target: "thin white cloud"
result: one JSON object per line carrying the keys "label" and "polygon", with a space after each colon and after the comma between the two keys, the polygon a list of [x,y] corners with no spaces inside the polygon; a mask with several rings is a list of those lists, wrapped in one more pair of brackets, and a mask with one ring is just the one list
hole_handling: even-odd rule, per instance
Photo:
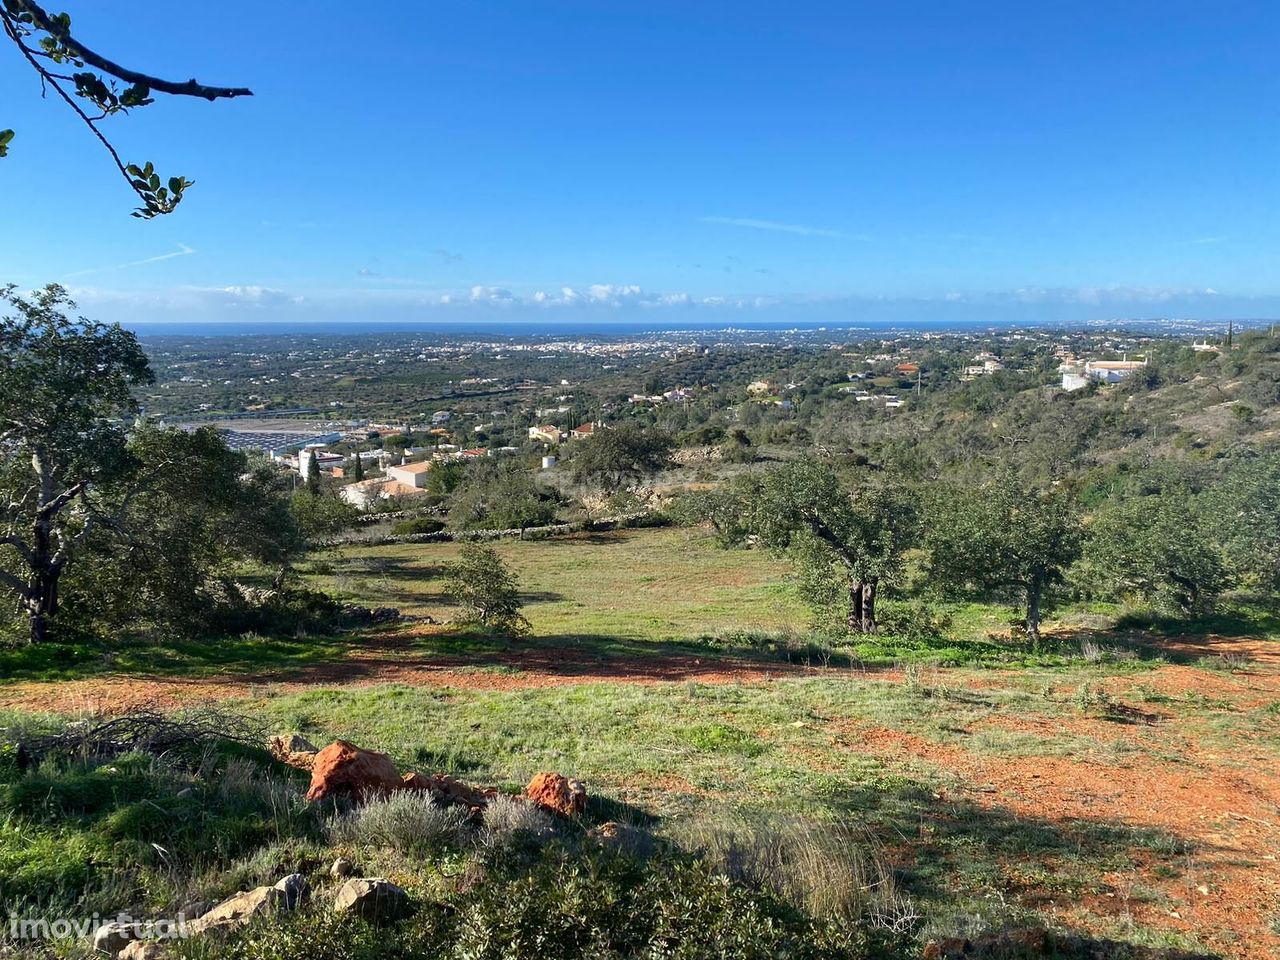
{"label": "thin white cloud", "polygon": [[704,216],[699,219],[705,223],[740,227],[759,230],[788,233],[805,236],[842,237],[843,233],[837,230],[751,218],[715,216]]}
{"label": "thin white cloud", "polygon": [[481,303],[513,303],[517,299],[509,290],[497,286],[475,285],[470,288],[469,298],[472,302]]}
{"label": "thin white cloud", "polygon": [[82,276],[97,273],[113,271],[140,266],[195,254],[196,250],[179,242],[177,251],[146,258],[113,265],[85,269],[64,274],[66,278]]}

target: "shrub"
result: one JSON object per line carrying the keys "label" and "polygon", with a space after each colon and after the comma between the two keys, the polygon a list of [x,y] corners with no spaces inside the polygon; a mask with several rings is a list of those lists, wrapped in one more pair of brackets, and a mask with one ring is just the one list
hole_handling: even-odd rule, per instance
{"label": "shrub", "polygon": [[337,817],[331,823],[330,833],[335,842],[389,848],[401,852],[433,853],[462,847],[468,839],[467,811],[457,806],[441,806],[434,803],[428,794],[415,791],[399,791],[385,798],[371,801],[348,814]]}
{"label": "shrub", "polygon": [[458,560],[448,565],[445,580],[445,590],[460,606],[463,621],[515,634],[525,634],[530,626],[521,612],[522,602],[519,597],[517,580],[493,548],[475,543],[467,543],[462,546]]}
{"label": "shrub", "polygon": [[950,614],[921,601],[911,600],[907,601],[884,601],[879,612],[879,625],[881,632],[914,644],[925,644],[945,638],[953,622]]}
{"label": "shrub", "polygon": [[897,894],[890,872],[875,855],[871,838],[846,825],[766,815],[744,815],[717,819],[693,818],[679,822],[672,836],[678,843],[701,856],[709,866],[754,889],[767,892],[803,908],[816,918],[902,929],[909,926],[915,917],[906,901]]}
{"label": "shrub", "polygon": [[391,535],[396,536],[402,536],[430,534],[443,530],[445,526],[444,522],[434,517],[415,517],[395,523],[391,529]]}
{"label": "shrub", "polygon": [[555,825],[550,816],[532,804],[500,795],[491,798],[485,808],[482,826],[477,839],[482,846],[494,851],[536,845],[555,836]]}

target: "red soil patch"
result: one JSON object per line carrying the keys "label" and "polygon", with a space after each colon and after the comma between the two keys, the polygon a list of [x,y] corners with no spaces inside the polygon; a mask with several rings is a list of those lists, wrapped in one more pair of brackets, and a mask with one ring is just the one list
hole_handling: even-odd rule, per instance
{"label": "red soil patch", "polygon": [[[22,682],[0,687],[0,707],[71,714],[119,714],[143,707],[164,708],[230,698],[253,698],[266,693],[294,693],[318,687],[361,687],[388,684],[482,690],[518,690],[598,682],[651,684],[669,682],[695,682],[707,684],[758,683],[782,676],[793,676],[815,672],[801,665],[685,656],[611,656],[560,648],[536,648],[491,654],[432,656],[414,652],[406,636],[389,635],[371,640],[340,661],[253,675],[230,674],[205,678],[188,678],[115,676],[71,681]],[[822,676],[835,675],[840,671],[824,670]]]}
{"label": "red soil patch", "polygon": [[[1032,734],[1046,741],[1064,733],[1099,745],[1073,756],[983,755],[898,730],[838,723],[832,726],[831,746],[901,762],[922,760],[939,768],[937,816],[946,817],[957,801],[1066,829],[1082,821],[1162,831],[1190,843],[1192,851],[1179,876],[1170,880],[1155,871],[1159,858],[1143,847],[1128,852],[1140,868],[1104,876],[1117,895],[1092,895],[1057,904],[1065,921],[1085,924],[1124,913],[1144,924],[1194,935],[1233,959],[1280,956],[1280,938],[1268,926],[1280,912],[1280,781],[1273,755],[1243,730],[1218,754],[1196,739],[1194,724],[1180,721],[1178,704],[1144,702],[1147,690],[1181,700],[1192,696],[1222,700],[1242,713],[1280,700],[1280,644],[1212,637],[1171,642],[1169,647],[1185,655],[1241,657],[1241,671],[1231,672],[1170,664],[1135,676],[1108,677],[1093,687],[1148,714],[1132,725],[1088,717],[993,714],[973,726]],[[796,665],[688,657],[611,656],[570,648],[517,650],[492,654],[430,656],[414,650],[411,635],[400,633],[370,639],[339,662],[259,675],[199,678],[127,677],[0,685],[0,707],[69,713],[109,713],[328,687],[358,687],[389,683],[482,690],[513,690],[598,682],[652,684],[665,682],[760,683],[778,677],[806,675],[901,681],[898,671],[809,670]],[[636,780],[640,792],[699,792],[683,778],[655,776]],[[1006,673],[948,671],[948,679],[973,687],[999,688]],[[1137,883],[1166,892],[1178,916],[1163,906],[1129,900],[1126,893]],[[831,750],[801,749],[815,769],[831,769]],[[1079,684],[1070,683],[1057,693],[1067,700]],[[1111,749],[1117,740],[1132,749]]]}
{"label": "red soil patch", "polygon": [[[1227,957],[1280,956],[1280,938],[1269,926],[1280,912],[1280,782],[1273,754],[1252,757],[1248,736],[1224,757],[1182,733],[1175,718],[1158,716],[1153,725],[1111,723],[1101,719],[998,714],[974,725],[1044,736],[1059,732],[1096,740],[1100,748],[1070,756],[1023,757],[972,753],[961,744],[936,742],[898,730],[836,723],[833,745],[895,761],[922,760],[945,771],[938,785],[939,817],[946,817],[949,803],[958,802],[1064,828],[1082,822],[1160,831],[1190,844],[1190,851],[1178,877],[1170,879],[1155,871],[1154,855],[1140,847],[1130,853],[1143,867],[1103,877],[1116,893],[1060,904],[1076,920],[1126,913],[1145,925],[1191,934]],[[1274,689],[1280,677],[1269,671],[1252,677],[1252,688],[1231,688],[1229,678],[1181,667],[1164,667],[1143,678],[1158,688],[1184,685],[1195,690],[1195,678],[1225,680],[1218,688],[1249,696],[1249,689]],[[1128,900],[1135,882],[1161,890],[1171,899],[1169,906]],[[1113,753],[1103,745],[1120,739],[1132,748]]]}

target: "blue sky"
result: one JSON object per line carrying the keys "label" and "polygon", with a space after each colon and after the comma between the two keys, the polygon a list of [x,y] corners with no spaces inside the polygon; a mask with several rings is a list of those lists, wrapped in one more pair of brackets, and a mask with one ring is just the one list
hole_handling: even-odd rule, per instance
{"label": "blue sky", "polygon": [[176,215],[148,223],[129,218],[132,197],[96,143],[61,104],[47,100],[15,51],[0,46],[0,123],[19,132],[0,168],[0,282],[65,282],[94,316],[126,320],[426,320],[660,317],[739,320],[1067,320],[1131,316],[1280,317],[1280,5],[1273,2],[893,3],[662,2],[414,3],[365,8],[319,0],[306,4],[194,3],[151,24],[122,2],[68,2],[78,34],[88,44],[150,72],[253,87],[256,97],[214,104],[168,99],[107,125],[124,155],[198,182]]}

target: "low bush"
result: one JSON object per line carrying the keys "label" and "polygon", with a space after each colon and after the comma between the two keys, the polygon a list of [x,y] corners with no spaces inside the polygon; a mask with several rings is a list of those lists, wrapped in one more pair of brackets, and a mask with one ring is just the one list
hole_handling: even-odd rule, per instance
{"label": "low bush", "polygon": [[878,623],[881,633],[912,643],[927,643],[945,638],[952,625],[952,617],[947,612],[917,600],[888,600],[881,603],[878,615]]}
{"label": "low bush", "polygon": [[431,534],[439,532],[445,528],[445,524],[442,520],[432,517],[416,517],[393,523],[390,532],[392,536],[402,536]]}
{"label": "low bush", "polygon": [[465,847],[469,839],[468,814],[464,808],[457,806],[442,806],[433,802],[429,794],[415,791],[399,791],[385,798],[370,801],[346,814],[340,814],[330,822],[330,837],[338,844],[389,848],[402,853],[440,853]]}
{"label": "low bush", "polygon": [[916,919],[908,902],[898,894],[890,871],[880,862],[872,837],[848,825],[772,815],[745,814],[715,818],[695,817],[676,822],[670,835],[677,843],[701,857],[708,866],[755,890],[768,892],[782,901],[798,905],[815,918],[905,931]]}
{"label": "low bush", "polygon": [[483,825],[476,838],[482,847],[492,851],[503,851],[520,847],[535,846],[555,836],[555,824],[549,815],[534,805],[523,801],[499,795],[490,799],[484,811]]}
{"label": "low bush", "polygon": [[551,845],[532,864],[508,871],[495,867],[472,886],[455,890],[444,904],[423,900],[414,916],[393,928],[380,928],[315,907],[250,928],[213,952],[199,938],[179,945],[180,956],[192,960],[217,957],[250,960],[369,960],[380,958],[459,960],[533,960],[553,954],[565,960],[642,957],[690,960],[713,957],[719,960],[867,960],[908,955],[904,937],[868,926],[816,921],[765,894],[736,883],[710,866],[680,854],[662,854],[643,860],[602,851],[581,851]]}

